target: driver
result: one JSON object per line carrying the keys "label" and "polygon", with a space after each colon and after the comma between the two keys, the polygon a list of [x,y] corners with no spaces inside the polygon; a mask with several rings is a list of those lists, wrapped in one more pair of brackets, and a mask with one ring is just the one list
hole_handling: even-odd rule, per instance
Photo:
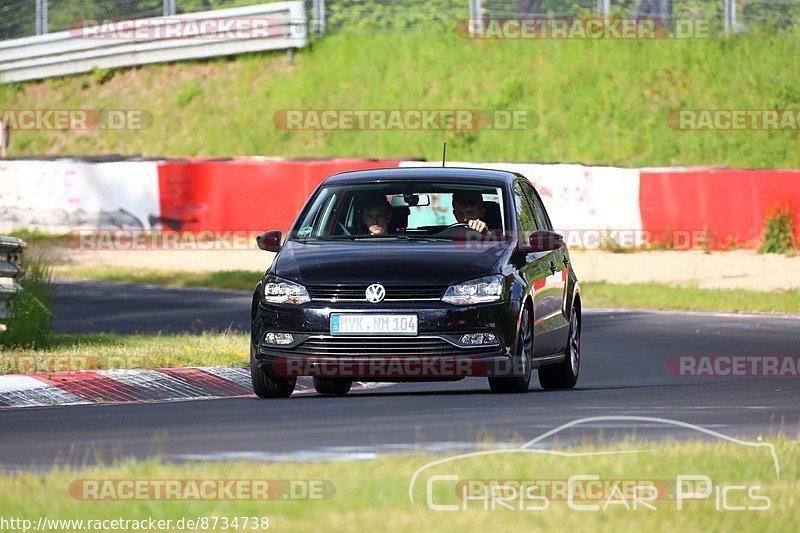
{"label": "driver", "polygon": [[483,233],[487,228],[487,224],[482,220],[485,216],[486,212],[483,201],[482,194],[476,191],[458,191],[453,194],[452,201],[453,214],[459,223],[466,223],[469,228],[475,231]]}
{"label": "driver", "polygon": [[385,195],[379,194],[371,195],[364,199],[361,210],[362,214],[362,221],[371,235],[386,235],[390,232],[388,227],[391,219],[392,210],[391,205],[386,199]]}

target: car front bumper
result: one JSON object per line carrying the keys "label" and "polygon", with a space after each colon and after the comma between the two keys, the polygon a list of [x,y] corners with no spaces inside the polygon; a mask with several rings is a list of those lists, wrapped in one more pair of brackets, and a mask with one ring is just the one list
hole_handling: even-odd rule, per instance
{"label": "car front bumper", "polygon": [[[517,325],[518,309],[507,301],[471,306],[456,306],[439,301],[411,302],[385,302],[374,304],[348,302],[348,306],[313,301],[297,306],[261,304],[253,324],[253,339],[257,364],[269,373],[277,375],[389,381],[448,380],[471,376],[510,375],[510,365]],[[335,313],[417,314],[418,330],[417,336],[352,336],[330,335],[330,316]],[[499,342],[493,345],[465,346],[459,342],[463,333],[495,333]],[[267,344],[264,339],[267,332],[291,333],[295,341],[286,346]]]}

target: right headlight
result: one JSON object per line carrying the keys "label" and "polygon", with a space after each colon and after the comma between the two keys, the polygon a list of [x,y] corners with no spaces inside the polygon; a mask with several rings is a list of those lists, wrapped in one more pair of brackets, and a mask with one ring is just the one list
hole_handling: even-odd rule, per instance
{"label": "right headlight", "polygon": [[452,285],[447,290],[441,300],[456,305],[468,305],[499,301],[503,298],[503,277],[500,275],[493,275]]}
{"label": "right headlight", "polygon": [[263,291],[263,300],[268,303],[291,304],[301,304],[310,301],[310,297],[305,287],[297,283],[272,275],[270,275],[265,280]]}

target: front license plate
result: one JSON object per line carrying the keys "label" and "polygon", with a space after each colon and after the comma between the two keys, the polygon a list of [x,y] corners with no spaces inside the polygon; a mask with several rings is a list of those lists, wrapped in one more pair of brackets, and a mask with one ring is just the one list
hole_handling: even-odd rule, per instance
{"label": "front license plate", "polygon": [[332,335],[416,335],[418,326],[418,315],[408,314],[332,314],[330,320],[330,331]]}

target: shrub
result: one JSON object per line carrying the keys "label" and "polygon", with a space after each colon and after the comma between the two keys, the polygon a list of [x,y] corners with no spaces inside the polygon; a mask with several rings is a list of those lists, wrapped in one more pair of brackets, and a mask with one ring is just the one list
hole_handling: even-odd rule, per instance
{"label": "shrub", "polygon": [[793,220],[793,215],[791,210],[787,209],[779,209],[768,220],[762,237],[763,241],[759,249],[759,253],[773,253],[786,254],[792,251],[795,247]]}
{"label": "shrub", "polygon": [[52,329],[51,293],[52,283],[52,269],[50,261],[43,256],[27,255],[28,260],[24,262],[26,269],[25,273],[18,281],[23,290],[14,299],[11,315],[7,323],[8,329],[5,334],[0,335],[0,344],[8,346],[39,348],[46,346],[49,342]]}

